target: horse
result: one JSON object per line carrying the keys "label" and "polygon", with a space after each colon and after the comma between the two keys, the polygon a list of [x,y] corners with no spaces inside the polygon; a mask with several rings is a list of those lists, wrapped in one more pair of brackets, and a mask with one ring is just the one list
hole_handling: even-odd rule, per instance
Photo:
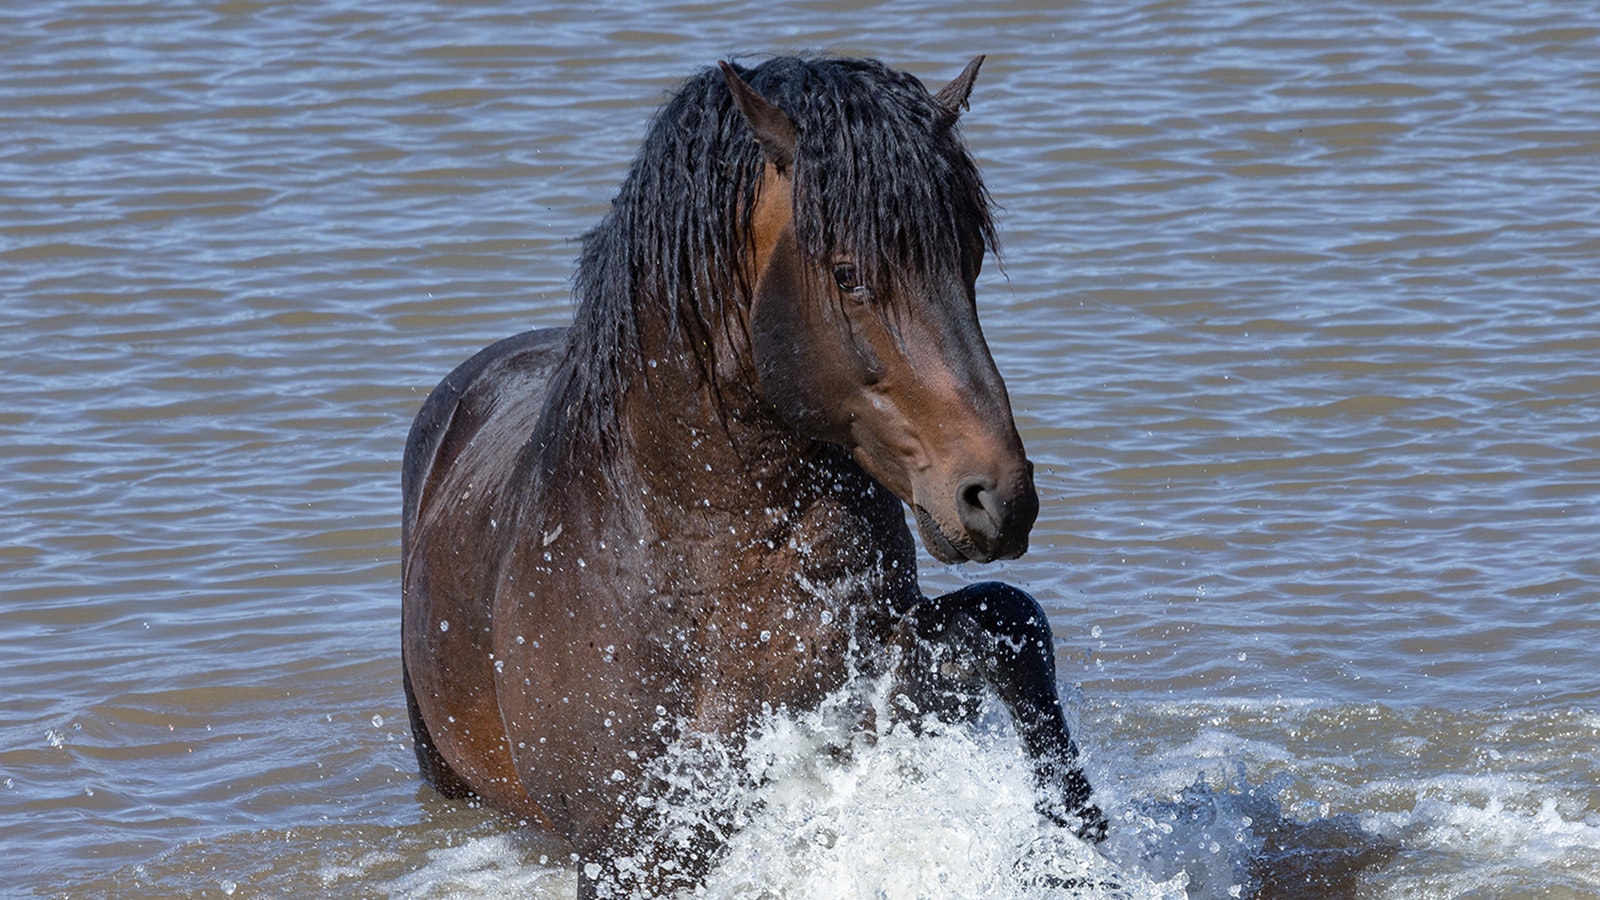
{"label": "horse", "polygon": [[919,590],[908,506],[926,549],[941,562],[988,562],[1023,554],[1040,504],[1006,390],[978,324],[975,286],[985,254],[997,250],[991,198],[958,130],[982,56],[938,92],[876,60],[777,56],[750,67],[722,62],[689,78],[658,111],[608,213],[583,237],[574,283],[577,308],[571,327],[530,331],[490,345],[449,373],[421,406],[406,443],[402,479],[403,682],[421,777],[446,796],[473,799],[566,839],[580,865],[579,896],[665,894],[700,882],[718,856],[716,828],[684,842],[652,834],[652,811],[668,802],[658,764],[676,743],[710,734],[737,749],[765,710],[808,710],[864,679],[893,679],[897,722],[968,722],[981,695],[1000,698],[1037,775],[1040,812],[1091,841],[1106,834],[1056,694],[1052,636],[1042,608],[1021,589],[990,581],[930,599]]}

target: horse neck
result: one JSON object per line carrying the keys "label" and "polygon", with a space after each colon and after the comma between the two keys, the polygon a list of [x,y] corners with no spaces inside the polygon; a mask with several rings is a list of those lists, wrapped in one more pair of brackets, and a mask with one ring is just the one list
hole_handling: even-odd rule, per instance
{"label": "horse neck", "polygon": [[[816,582],[864,577],[881,586],[874,595],[900,606],[916,601],[915,552],[899,500],[865,474],[845,449],[803,437],[781,421],[756,393],[754,373],[736,357],[719,358],[710,370],[646,340],[641,369],[604,403],[583,407],[570,401],[583,395],[572,384],[585,373],[571,370],[546,409],[543,473],[535,507],[554,517],[541,525],[545,533],[578,532],[639,548],[641,554],[673,560],[670,579],[688,585],[704,579],[726,588],[726,560],[764,561],[750,567],[791,583],[796,572]],[[616,415],[605,429],[586,427],[580,416]]]}
{"label": "horse neck", "polygon": [[729,393],[742,395],[742,385],[715,397],[709,384],[692,389],[685,382],[676,393],[639,389],[626,406],[640,410],[631,430],[639,533],[661,556],[675,561],[671,581],[681,585],[710,585],[712,596],[724,596],[731,583],[778,583],[791,590],[794,584],[850,585],[825,601],[829,603],[867,603],[874,610],[903,609],[921,597],[916,580],[915,552],[899,500],[865,473],[845,448],[802,437],[763,406],[731,406]]}
{"label": "horse neck", "polygon": [[794,473],[806,470],[817,449],[777,418],[756,393],[754,373],[737,343],[725,336],[718,339],[717,356],[709,366],[687,359],[683,348],[647,346],[645,368],[625,389],[618,406],[622,413],[624,449],[641,484],[672,504],[687,498],[739,506],[789,504],[797,500]]}

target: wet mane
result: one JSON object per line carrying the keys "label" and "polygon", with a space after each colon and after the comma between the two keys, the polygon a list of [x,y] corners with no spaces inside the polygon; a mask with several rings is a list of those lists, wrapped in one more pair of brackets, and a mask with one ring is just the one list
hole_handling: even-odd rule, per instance
{"label": "wet mane", "polygon": [[[711,379],[720,336],[738,324],[751,296],[744,263],[750,250],[750,215],[764,162],[719,70],[711,67],[690,78],[656,114],[608,214],[584,237],[574,285],[578,309],[561,380],[578,393],[556,390],[591,423],[614,423],[614,404],[643,366],[641,336],[645,328],[660,328],[667,341],[667,364],[690,363]],[[750,68],[734,66],[753,88],[791,116],[799,135],[794,174],[795,235],[802,253],[822,264],[849,255],[870,284],[915,283],[920,273],[958,266],[978,237],[986,248],[995,247],[989,197],[951,115],[916,79],[873,60],[781,57]]]}

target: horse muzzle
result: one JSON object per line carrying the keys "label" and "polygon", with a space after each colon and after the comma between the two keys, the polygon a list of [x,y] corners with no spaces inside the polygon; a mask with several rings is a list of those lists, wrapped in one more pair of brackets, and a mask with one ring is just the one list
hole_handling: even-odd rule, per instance
{"label": "horse muzzle", "polygon": [[1039,511],[1039,499],[1032,479],[1033,465],[1028,461],[1024,472],[1004,481],[984,475],[970,476],[959,481],[953,491],[951,525],[945,525],[921,503],[913,503],[912,508],[925,546],[934,557],[945,563],[984,562],[1021,557],[1028,548],[1028,537]]}

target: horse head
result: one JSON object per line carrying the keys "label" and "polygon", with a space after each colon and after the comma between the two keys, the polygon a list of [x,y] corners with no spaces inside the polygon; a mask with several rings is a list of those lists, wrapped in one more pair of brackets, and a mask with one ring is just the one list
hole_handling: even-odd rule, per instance
{"label": "horse head", "polygon": [[[750,350],[761,394],[789,426],[806,436],[841,445],[870,474],[912,509],[926,548],[942,562],[989,561],[1022,555],[1039,507],[1031,470],[1014,422],[1007,392],[983,337],[976,312],[975,285],[988,242],[987,210],[972,216],[943,214],[946,221],[893,221],[876,227],[889,241],[818,241],[796,226],[796,207],[805,200],[808,145],[794,119],[723,63],[723,71],[738,108],[762,152],[766,166],[752,215],[754,285],[748,313]],[[918,114],[907,119],[925,125],[926,137],[958,148],[952,133],[981,62],[980,56],[943,90],[922,98]],[[872,159],[810,160],[816,166],[849,166],[870,174]],[[901,171],[881,180],[943,177],[941,171]],[[956,149],[969,170],[980,206],[986,200],[969,158]],[[917,243],[920,229],[947,235],[943,243]],[[939,254],[914,252],[916,246],[941,246]],[[862,139],[861,147],[884,146]]]}

